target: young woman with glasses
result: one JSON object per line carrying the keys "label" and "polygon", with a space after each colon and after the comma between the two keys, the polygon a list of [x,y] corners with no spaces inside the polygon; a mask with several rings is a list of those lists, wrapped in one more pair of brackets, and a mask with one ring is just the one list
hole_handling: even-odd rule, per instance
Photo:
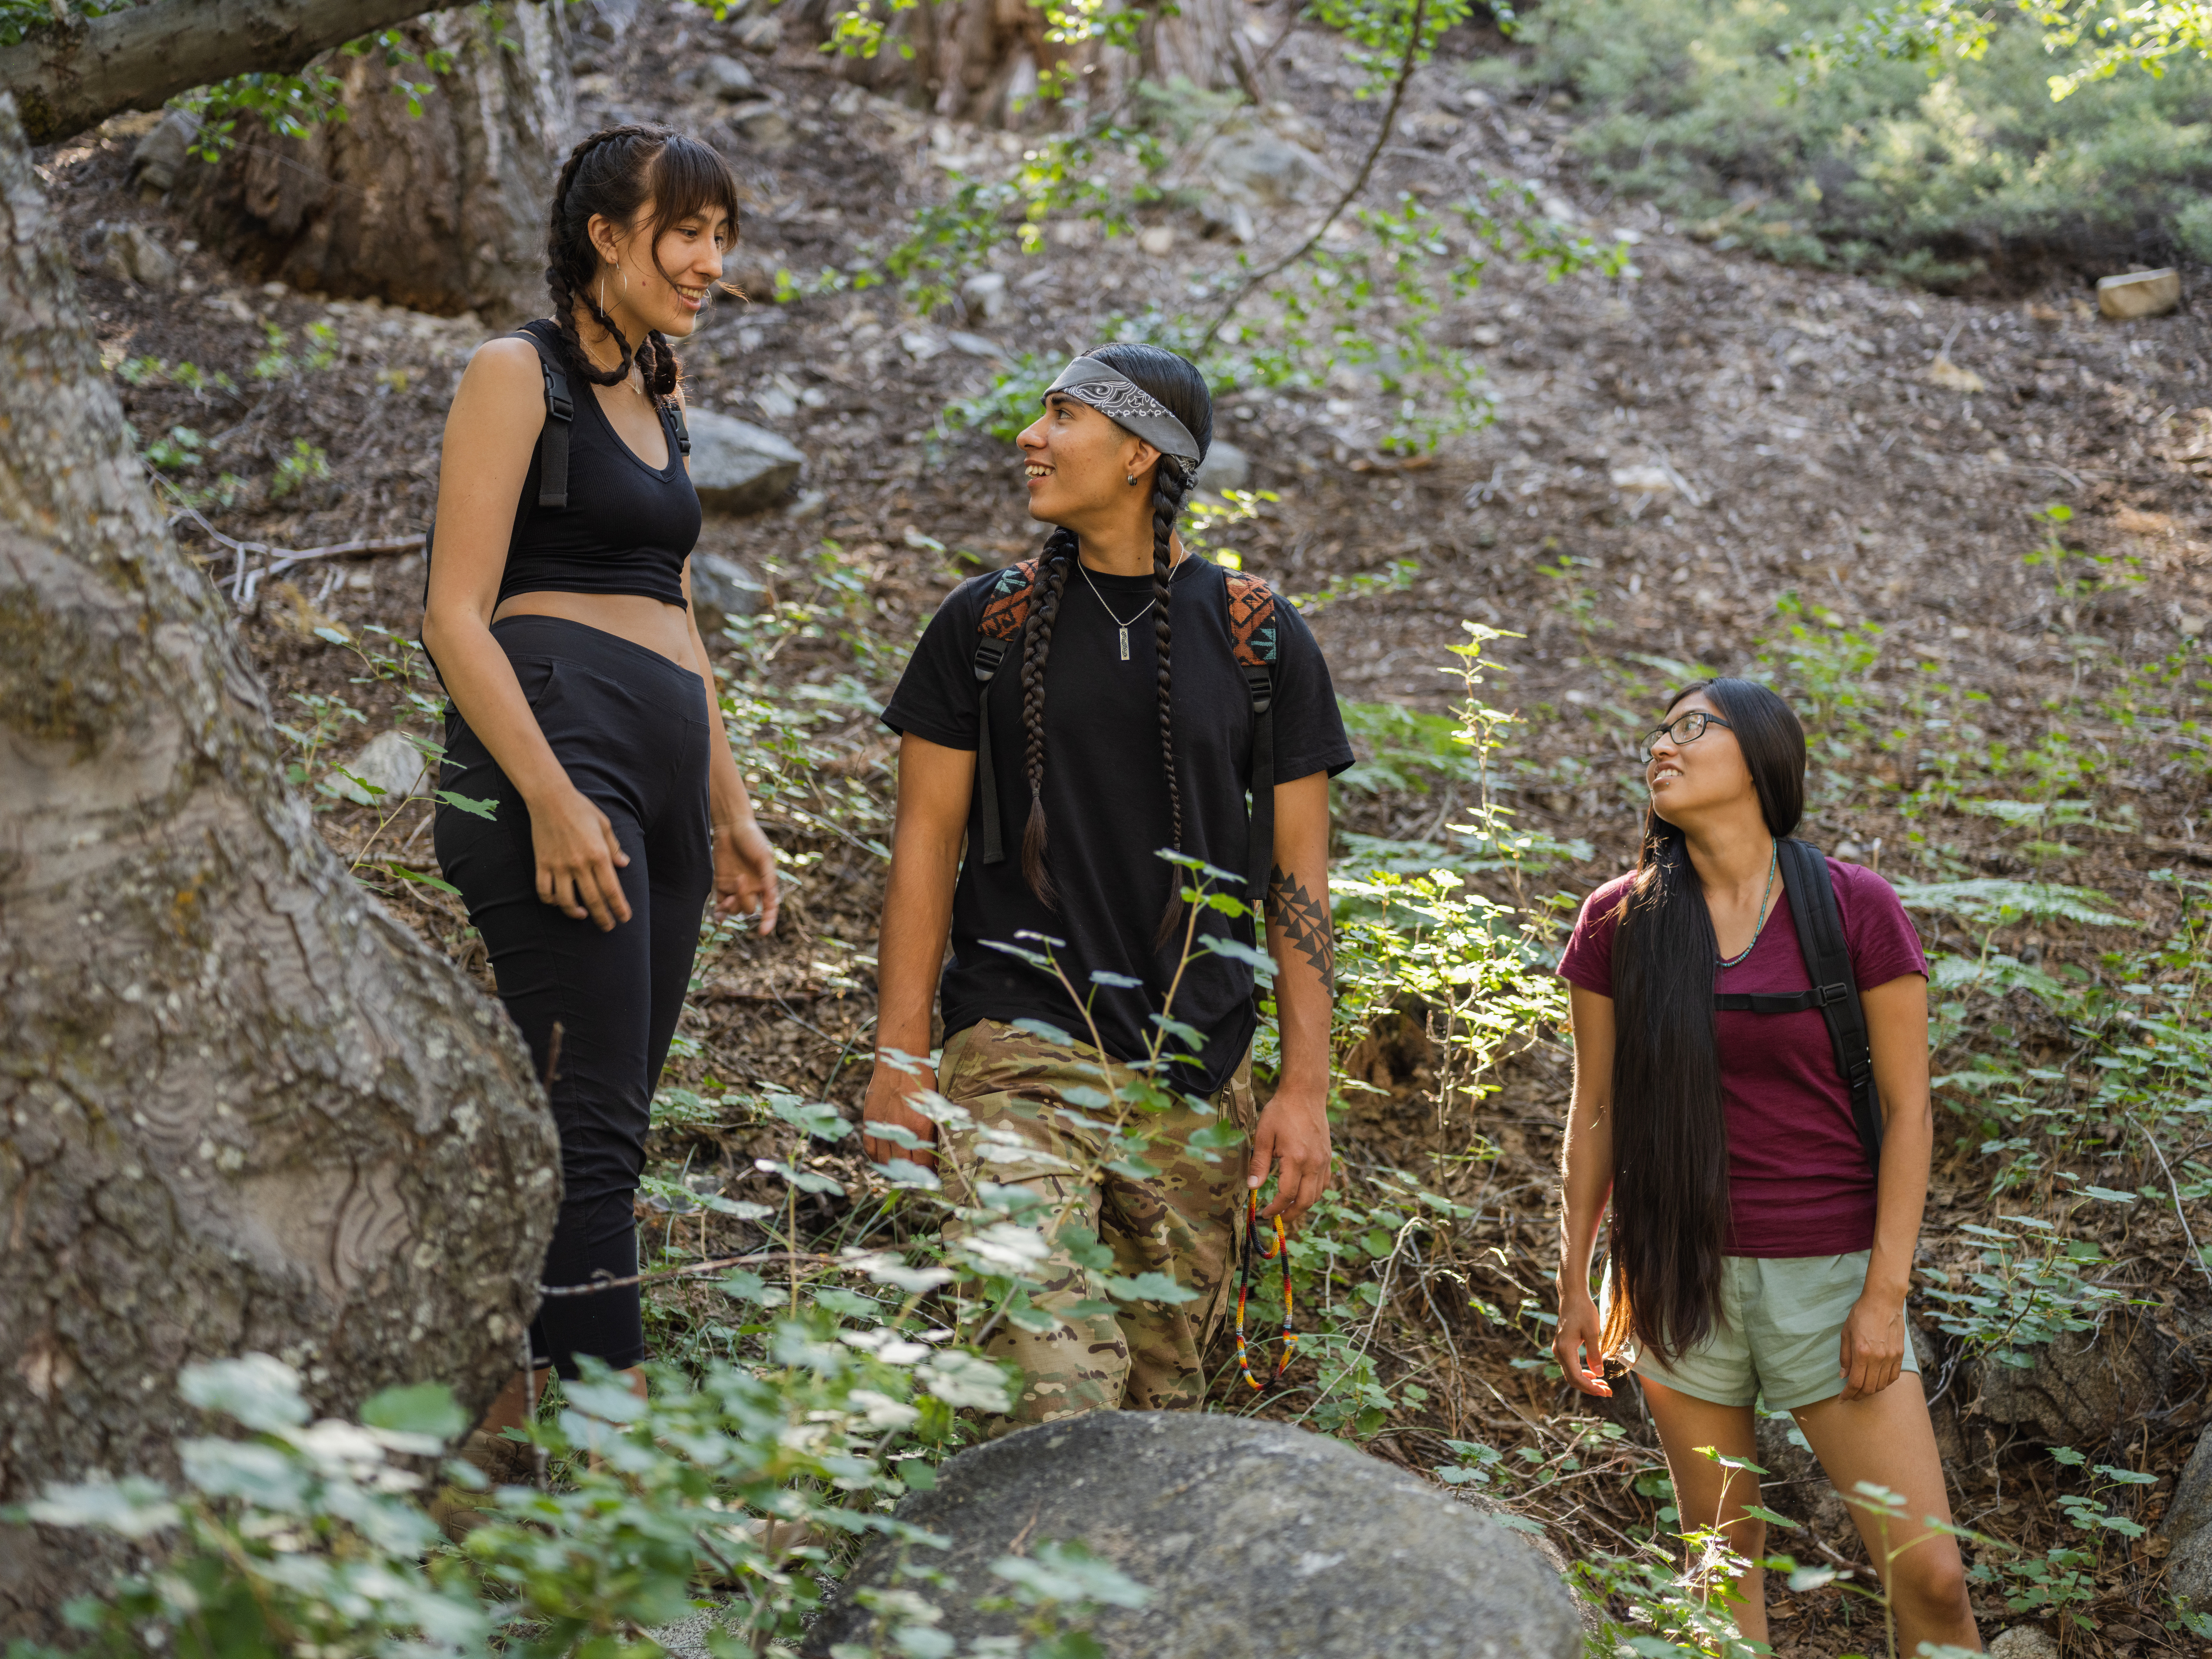
{"label": "young woman with glasses", "polygon": [[[1771,690],[1721,678],[1683,690],[1644,746],[1650,802],[1637,870],[1603,885],[1585,903],[1558,970],[1571,984],[1576,1065],[1565,1153],[1557,1360],[1578,1389],[1610,1396],[1604,1358],[1620,1350],[1642,1382],[1673,1479],[1683,1532],[1718,1527],[1738,1554],[1756,1564],[1765,1550],[1758,1476],[1719,1460],[1757,1461],[1753,1402],[1790,1411],[1853,1514],[1894,1612],[1900,1652],[1929,1642],[1978,1649],[1941,1464],[1904,1315],[1932,1147],[1924,955],[1896,894],[1871,870],[1826,860],[1867,1030],[1882,1132],[1872,1163],[1823,1012],[1716,1011],[1716,996],[1785,998],[1811,985],[1780,866],[1802,809],[1806,741],[1796,715]],[[1736,1626],[1747,1640],[1767,1639],[1763,1572],[1754,1565],[1734,1583]],[[1601,1305],[1590,1289],[1593,1251],[1610,1199],[1612,1219]],[[1893,1516],[1858,1498],[1863,1482],[1902,1496]]]}

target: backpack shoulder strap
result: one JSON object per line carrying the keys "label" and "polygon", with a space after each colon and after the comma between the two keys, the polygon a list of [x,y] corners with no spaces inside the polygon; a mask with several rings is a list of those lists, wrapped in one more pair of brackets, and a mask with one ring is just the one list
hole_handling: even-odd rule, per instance
{"label": "backpack shoulder strap", "polygon": [[1248,687],[1255,718],[1248,783],[1250,797],[1245,870],[1247,902],[1262,905],[1273,867],[1273,824],[1274,751],[1271,712],[1274,693],[1273,674],[1279,652],[1275,597],[1266,581],[1244,571],[1224,568],[1226,601],[1232,650]]}
{"label": "backpack shoulder strap", "polygon": [[1778,854],[1798,938],[1811,982],[1811,994],[1826,1018],[1837,1064],[1849,1091],[1855,1125],[1869,1164],[1878,1175],[1882,1134],[1879,1097],[1872,1071],[1869,1034],[1827,860],[1820,850],[1794,836],[1780,842]]}
{"label": "backpack shoulder strap", "polygon": [[540,357],[547,418],[540,439],[541,465],[538,507],[558,510],[567,507],[569,435],[574,411],[565,362],[557,349],[533,326],[526,325],[514,331],[515,337],[530,341]]}
{"label": "backpack shoulder strap", "polygon": [[994,675],[1025,627],[1040,562],[1030,558],[1000,570],[990,586],[978,624],[971,668],[977,684],[978,712],[976,777],[982,836],[982,860],[987,865],[1003,863],[1006,856],[992,750],[988,693]]}
{"label": "backpack shoulder strap", "polygon": [[678,452],[688,458],[692,447],[683,404],[677,397],[672,395],[666,398],[659,400],[664,413],[665,423],[672,433]]}

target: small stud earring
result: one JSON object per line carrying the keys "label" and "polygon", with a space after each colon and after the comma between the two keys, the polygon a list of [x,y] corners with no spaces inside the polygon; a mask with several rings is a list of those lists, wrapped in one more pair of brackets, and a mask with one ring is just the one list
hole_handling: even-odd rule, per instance
{"label": "small stud earring", "polygon": [[1128,485],[1133,487],[1139,482],[1133,474],[1126,476],[1126,481]]}

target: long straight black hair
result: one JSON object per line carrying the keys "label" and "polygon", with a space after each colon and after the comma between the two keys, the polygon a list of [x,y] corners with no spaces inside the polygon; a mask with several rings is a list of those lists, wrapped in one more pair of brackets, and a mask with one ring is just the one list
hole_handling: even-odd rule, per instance
{"label": "long straight black hair", "polygon": [[[1620,903],[1612,958],[1616,1035],[1612,1080],[1613,1218],[1608,1260],[1613,1291],[1601,1343],[1611,1352],[1632,1333],[1640,1345],[1668,1360],[1697,1344],[1716,1327],[1729,1214],[1728,1155],[1712,1002],[1718,950],[1711,915],[1682,832],[1662,817],[1649,808],[1637,870]],[[1758,797],[1767,829],[1777,840],[1790,836],[1802,816],[1807,745],[1802,725],[1786,702],[1763,684],[1721,677],[1686,685],[1668,702],[1668,714],[1692,694],[1702,692],[1729,723]]]}
{"label": "long straight black hair", "polygon": [[[1079,556],[1078,538],[1061,527],[1048,537],[1025,624],[1020,678],[1025,740],[1024,770],[1031,800],[1022,844],[1023,874],[1033,892],[1048,906],[1057,902],[1046,863],[1048,829],[1042,793],[1045,759],[1045,672],[1060,605]],[[1182,809],[1173,732],[1171,696],[1170,541],[1177,519],[1192,488],[1193,477],[1176,459],[1163,454],[1157,463],[1152,484],[1153,563],[1158,720],[1170,809],[1171,847],[1180,853],[1183,836]],[[1111,343],[1085,353],[1127,378],[1165,407],[1195,439],[1202,456],[1210,445],[1212,419],[1210,392],[1201,373],[1186,359],[1164,348],[1136,343]],[[1163,945],[1181,916],[1180,880],[1171,881],[1167,907],[1158,929],[1158,942]]]}

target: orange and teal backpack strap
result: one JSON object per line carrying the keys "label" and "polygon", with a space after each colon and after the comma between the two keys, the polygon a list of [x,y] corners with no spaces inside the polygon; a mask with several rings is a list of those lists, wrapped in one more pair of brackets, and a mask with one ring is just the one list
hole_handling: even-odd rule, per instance
{"label": "orange and teal backpack strap", "polygon": [[987,865],[1004,862],[1005,855],[991,741],[991,728],[988,701],[990,685],[1001,664],[1024,629],[1040,562],[1032,558],[1000,570],[987,596],[979,624],[972,667],[978,687],[979,723],[976,772],[981,819],[983,862]]}
{"label": "orange and teal backpack strap", "polygon": [[[1262,906],[1273,867],[1274,760],[1272,720],[1274,671],[1279,653],[1275,597],[1263,580],[1242,571],[1225,568],[1227,608],[1232,648],[1251,698],[1254,722],[1249,785],[1251,799],[1245,866],[1248,903]],[[1264,927],[1255,920],[1255,927],[1264,938]]]}

